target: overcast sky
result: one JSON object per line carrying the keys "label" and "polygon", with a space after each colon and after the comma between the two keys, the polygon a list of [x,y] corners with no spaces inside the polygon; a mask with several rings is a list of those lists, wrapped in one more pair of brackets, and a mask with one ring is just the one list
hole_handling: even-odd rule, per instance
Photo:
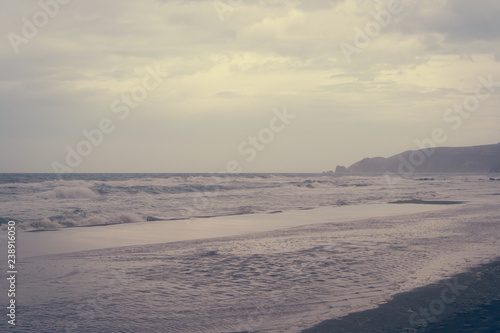
{"label": "overcast sky", "polygon": [[[414,140],[432,139],[433,130],[441,127],[446,137],[437,146],[455,146],[500,143],[500,85],[480,88],[481,99],[473,97],[482,80],[500,82],[500,0],[402,0],[400,7],[392,1],[354,0],[162,0],[60,0],[54,7],[55,0],[2,0],[0,6],[0,172],[52,172],[55,167],[74,172],[217,172],[225,169],[228,163],[242,172],[318,172],[335,168],[336,164],[349,165],[365,157],[390,156],[409,149],[419,149]],[[446,111],[452,107],[479,100],[471,112]],[[84,129],[94,134],[94,144],[82,133]],[[68,158],[68,151],[79,152],[86,156]],[[381,13],[378,23],[373,13]]]}

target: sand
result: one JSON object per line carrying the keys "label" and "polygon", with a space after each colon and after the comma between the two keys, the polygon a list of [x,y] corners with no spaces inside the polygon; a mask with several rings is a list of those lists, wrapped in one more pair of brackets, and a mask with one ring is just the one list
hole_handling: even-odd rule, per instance
{"label": "sand", "polygon": [[389,202],[391,204],[423,204],[430,205],[428,204],[437,205],[453,205],[462,204],[466,202],[464,201],[459,201],[431,200],[426,200],[412,199],[410,200],[400,200]]}
{"label": "sand", "polygon": [[350,314],[342,318],[324,321],[314,327],[302,331],[303,333],[340,332],[431,332],[500,332],[500,286],[499,282],[500,270],[500,259],[490,263],[481,265],[447,279],[407,292],[395,295],[392,300],[374,309]]}

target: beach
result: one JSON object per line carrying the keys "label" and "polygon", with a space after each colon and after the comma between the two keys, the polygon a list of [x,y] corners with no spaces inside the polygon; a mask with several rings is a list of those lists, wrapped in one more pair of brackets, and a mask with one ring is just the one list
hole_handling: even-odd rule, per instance
{"label": "beach", "polygon": [[500,287],[498,283],[498,277],[500,273],[500,259],[498,258],[491,263],[475,266],[467,271],[429,285],[396,295],[389,301],[374,309],[350,314],[344,317],[325,321],[311,328],[302,331],[303,333],[326,332],[396,332],[404,333],[413,332],[431,333],[460,332],[500,332]]}
{"label": "beach", "polygon": [[[419,210],[409,214],[398,212],[387,214],[377,213],[377,205],[373,205],[373,218],[366,206],[362,216],[335,219],[335,209],[301,210],[296,220],[306,222],[280,226],[277,230],[267,224],[273,221],[287,221],[291,216],[282,213],[266,214],[269,219],[253,215],[247,217],[254,225],[259,220],[269,227],[265,231],[243,230],[226,236],[114,247],[94,248],[90,250],[70,251],[27,257],[21,261],[23,291],[18,298],[24,309],[17,328],[20,332],[92,332],[105,330],[115,332],[302,332],[414,332],[425,328],[418,310],[432,303],[448,283],[468,286],[466,290],[449,303],[454,294],[446,293],[445,309],[435,319],[445,320],[454,313],[472,308],[470,304],[486,304],[496,296],[490,289],[494,275],[483,274],[488,296],[484,298],[474,272],[483,272],[489,266],[494,273],[500,233],[498,226],[500,212],[493,201],[451,205],[412,205]],[[93,229],[104,235],[118,226],[63,229],[84,235]],[[32,237],[60,233],[48,231],[40,233],[25,233]],[[140,224],[120,225],[123,229],[137,228]],[[409,209],[408,204],[391,205]],[[182,221],[186,226],[192,228],[188,221]]]}
{"label": "beach", "polygon": [[498,286],[500,263],[500,0],[280,0],[264,1],[215,0],[3,1],[0,47],[0,241],[0,333],[233,333],[392,332],[396,333],[499,332],[500,302]]}

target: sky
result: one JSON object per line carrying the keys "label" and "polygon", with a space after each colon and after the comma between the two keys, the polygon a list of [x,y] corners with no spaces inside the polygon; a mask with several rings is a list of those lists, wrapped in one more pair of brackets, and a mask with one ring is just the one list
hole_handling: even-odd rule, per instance
{"label": "sky", "polygon": [[39,0],[1,0],[0,10],[0,172],[318,172],[335,169],[336,165],[349,165],[365,157],[389,156],[427,146],[466,146],[500,143],[500,2],[496,0],[188,0]]}

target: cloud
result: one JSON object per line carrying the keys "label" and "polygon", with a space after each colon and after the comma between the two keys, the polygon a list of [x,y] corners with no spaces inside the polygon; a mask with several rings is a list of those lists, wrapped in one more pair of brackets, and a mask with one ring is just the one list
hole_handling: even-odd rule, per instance
{"label": "cloud", "polygon": [[[411,35],[419,34],[431,48],[429,49],[437,50],[438,48],[459,48],[461,53],[466,47],[473,46],[473,50],[477,50],[480,41],[485,41],[493,44],[500,36],[500,22],[498,18],[500,14],[500,3],[488,0],[481,0],[472,2],[465,0],[456,0],[452,1],[448,0],[438,2],[436,1],[425,0],[413,3],[405,14],[404,20],[401,20],[391,28],[395,31],[399,31]],[[480,51],[485,52],[484,46]]]}
{"label": "cloud", "polygon": [[[10,163],[0,171],[51,171],[50,161],[64,158],[65,147],[82,139],[81,130],[95,127],[104,116],[116,121],[116,130],[87,158],[78,171],[182,171],[207,171],[238,157],[234,147],[268,123],[271,109],[285,106],[300,116],[294,126],[287,129],[275,145],[284,151],[266,148],[271,154],[247,167],[247,171],[318,171],[332,169],[335,164],[347,164],[372,153],[362,148],[363,144],[380,142],[380,155],[411,149],[414,138],[427,134],[423,130],[442,125],[441,113],[475,89],[479,75],[493,75],[500,79],[499,15],[500,4],[493,0],[465,1],[403,0],[405,11],[393,16],[390,23],[347,61],[340,47],[343,42],[355,45],[355,38],[374,18],[373,13],[386,9],[391,0],[311,0],[233,1],[234,12],[222,21],[211,0],[177,0],[157,1],[110,0],[103,3],[91,0],[68,2],[28,43],[19,45],[19,53],[14,52],[8,38],[0,39],[0,139],[4,142],[14,136],[20,149],[0,145],[0,154],[17,162]],[[157,65],[170,75],[121,122],[111,108],[112,102],[142,83],[147,67]],[[29,20],[41,9],[37,1],[5,1],[0,19],[2,36],[11,32],[22,34],[23,17]],[[462,144],[476,133],[483,143],[500,141],[493,130],[484,130],[485,119],[490,119],[496,99],[492,98],[482,104],[482,109],[463,126],[463,136],[457,134],[448,144]],[[393,139],[396,132],[403,137]]]}

